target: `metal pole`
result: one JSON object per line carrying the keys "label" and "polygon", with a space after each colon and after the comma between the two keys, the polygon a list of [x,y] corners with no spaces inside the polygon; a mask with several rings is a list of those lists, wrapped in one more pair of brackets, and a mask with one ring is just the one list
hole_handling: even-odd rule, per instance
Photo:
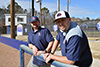
{"label": "metal pole", "polygon": [[[22,64],[24,64],[23,60],[24,61],[23,59],[24,59],[24,55],[23,54],[24,54],[24,52],[27,52],[30,53],[31,55],[33,55],[33,50],[31,49],[27,46],[26,45],[20,45],[20,60],[22,60],[20,61],[20,67],[23,67],[23,65]],[[51,63],[57,67],[78,67],[74,65],[65,64],[60,62],[62,62],[54,61]],[[43,59],[43,54],[41,54],[40,56],[36,56],[38,60],[38,59],[42,61],[47,62]],[[23,63],[21,64],[21,63]],[[22,55],[22,56],[21,56]],[[21,61],[22,61],[22,62]]]}
{"label": "metal pole", "polygon": [[69,0],[67,0],[67,12],[69,12]]}
{"label": "metal pole", "polygon": [[61,1],[57,0],[58,4],[57,2],[57,11],[60,11],[60,2]]}
{"label": "metal pole", "polygon": [[15,8],[14,10],[15,4],[15,0],[11,0],[11,4],[10,9],[11,13],[10,11],[11,15],[11,38],[15,39]]}
{"label": "metal pole", "polygon": [[34,16],[34,0],[32,0],[32,16]]}
{"label": "metal pole", "polygon": [[24,50],[20,48],[20,67],[24,67]]}
{"label": "metal pole", "polygon": [[42,25],[42,16],[41,5],[41,0],[39,0],[40,8],[40,25]]}

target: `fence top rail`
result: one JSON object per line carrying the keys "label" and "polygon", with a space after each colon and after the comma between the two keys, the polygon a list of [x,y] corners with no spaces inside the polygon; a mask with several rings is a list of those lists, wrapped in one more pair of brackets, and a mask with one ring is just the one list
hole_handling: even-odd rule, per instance
{"label": "fence top rail", "polygon": [[[70,65],[62,63],[57,61],[53,61],[52,63],[54,66],[61,67],[78,67],[74,65]],[[28,46],[24,45],[20,45],[20,49],[21,49],[31,54],[32,56],[33,54],[32,48],[31,50]],[[43,54],[39,55],[41,56],[36,56],[37,58],[45,62],[46,62],[43,58]]]}

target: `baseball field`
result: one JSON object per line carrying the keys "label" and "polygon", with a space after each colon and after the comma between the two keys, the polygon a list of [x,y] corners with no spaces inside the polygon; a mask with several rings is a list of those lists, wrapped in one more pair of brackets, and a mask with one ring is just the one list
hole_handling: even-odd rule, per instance
{"label": "baseball field", "polygon": [[100,37],[88,37],[89,41],[89,45],[91,49],[93,57],[100,60]]}

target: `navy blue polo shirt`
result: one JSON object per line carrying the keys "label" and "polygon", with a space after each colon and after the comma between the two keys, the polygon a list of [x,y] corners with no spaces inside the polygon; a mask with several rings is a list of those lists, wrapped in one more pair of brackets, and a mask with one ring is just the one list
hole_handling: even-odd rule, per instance
{"label": "navy blue polo shirt", "polygon": [[[49,42],[54,41],[54,39],[50,32],[47,28],[43,28],[39,27],[39,28],[35,33],[34,30],[30,31],[28,37],[28,44],[32,44],[36,46],[39,50],[45,50],[47,47],[49,43]],[[34,56],[33,55],[34,60],[33,58],[33,63],[37,65],[45,65],[46,63],[42,61],[41,61]]]}
{"label": "navy blue polo shirt", "polygon": [[[86,35],[84,33],[79,27],[76,23],[72,22],[71,21],[70,28],[65,32],[60,31],[57,36],[56,39],[56,40],[60,41],[60,44],[62,55],[67,57],[68,60],[76,61],[74,65],[76,65],[80,67],[89,67],[92,62],[92,56],[88,42]],[[66,34],[64,37],[63,33],[67,33]]]}

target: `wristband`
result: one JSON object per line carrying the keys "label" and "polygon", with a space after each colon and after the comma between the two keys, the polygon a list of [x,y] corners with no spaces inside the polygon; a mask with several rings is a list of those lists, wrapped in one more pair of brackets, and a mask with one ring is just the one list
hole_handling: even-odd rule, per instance
{"label": "wristband", "polygon": [[51,54],[53,54],[52,51]]}
{"label": "wristband", "polygon": [[44,49],[45,53],[49,53],[45,50]]}
{"label": "wristband", "polygon": [[50,64],[55,60],[52,59],[47,63],[51,63]]}

